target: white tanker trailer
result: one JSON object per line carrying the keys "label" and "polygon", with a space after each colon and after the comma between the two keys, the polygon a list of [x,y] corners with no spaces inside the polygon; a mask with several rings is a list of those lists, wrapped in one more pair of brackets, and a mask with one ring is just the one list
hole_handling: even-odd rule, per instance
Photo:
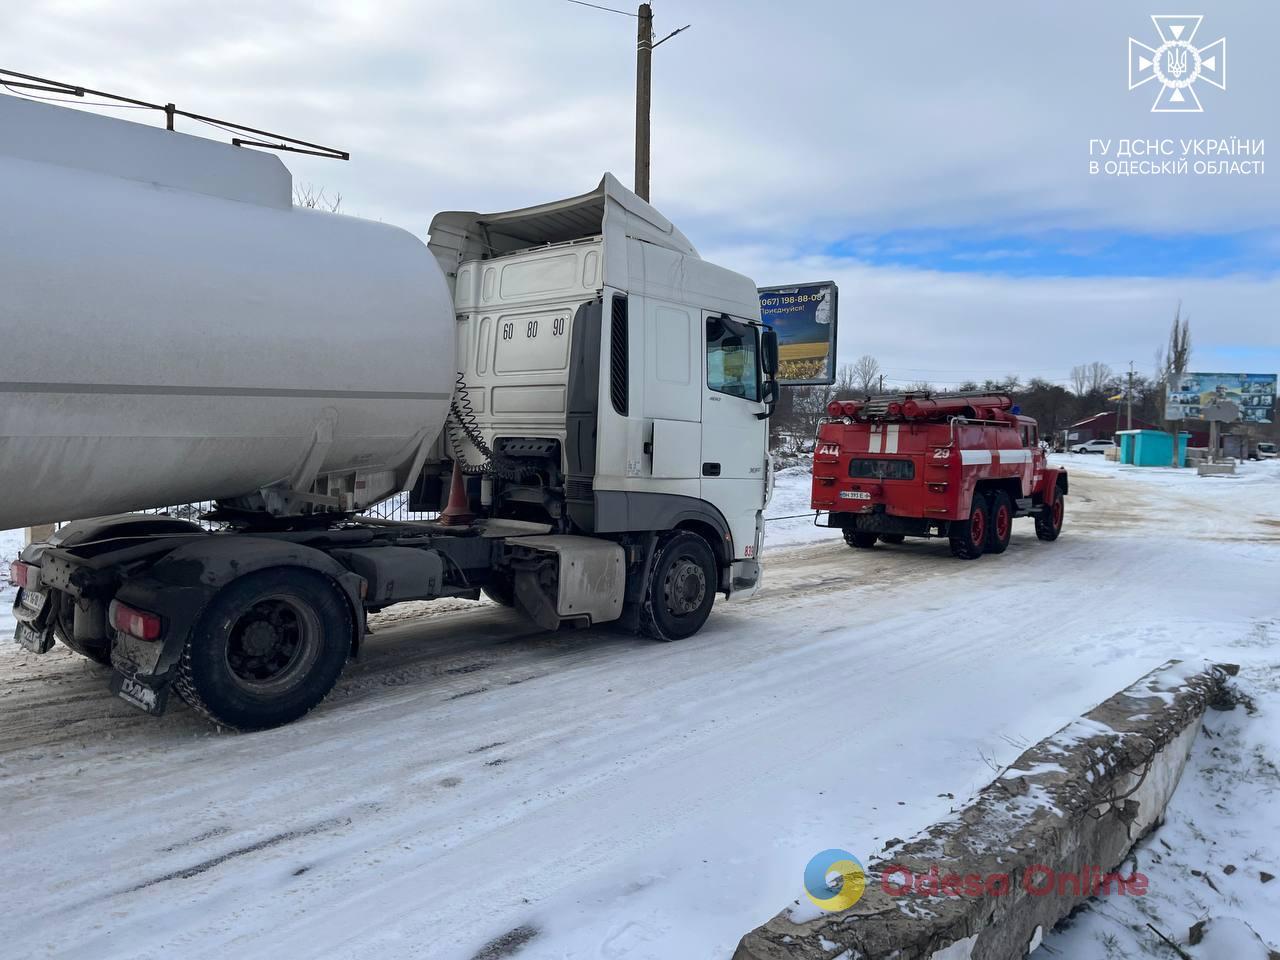
{"label": "white tanker trailer", "polygon": [[[62,643],[113,668],[112,689],[130,703],[159,715],[172,689],[213,721],[248,730],[297,719],[323,699],[364,639],[366,613],[400,601],[487,594],[548,627],[619,620],[659,639],[681,639],[702,627],[717,593],[740,598],[756,591],[769,472],[765,422],[776,394],[777,339],[761,323],[754,283],[705,261],[670,222],[607,175],[592,193],[505,214],[446,213],[434,218],[429,246],[396,227],[293,207],[291,176],[277,157],[169,131],[0,95],[0,529],[71,520],[15,562],[17,641],[37,653]],[[438,511],[454,477],[449,523],[391,523],[361,516],[365,507],[408,490],[414,510]],[[212,500],[219,530],[136,510]]]}

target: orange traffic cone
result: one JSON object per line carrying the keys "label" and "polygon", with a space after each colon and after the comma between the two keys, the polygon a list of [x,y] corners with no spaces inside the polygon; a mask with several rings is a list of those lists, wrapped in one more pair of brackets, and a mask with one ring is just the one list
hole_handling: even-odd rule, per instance
{"label": "orange traffic cone", "polygon": [[452,526],[468,526],[475,520],[475,515],[471,512],[467,498],[461,469],[459,461],[455,459],[453,463],[453,469],[448,503],[437,520],[441,525]]}

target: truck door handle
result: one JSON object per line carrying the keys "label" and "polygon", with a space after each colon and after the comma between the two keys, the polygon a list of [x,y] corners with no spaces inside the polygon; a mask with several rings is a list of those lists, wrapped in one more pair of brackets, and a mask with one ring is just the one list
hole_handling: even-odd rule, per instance
{"label": "truck door handle", "polygon": [[720,476],[721,470],[721,464],[717,462],[704,462],[702,465],[702,475],[709,477],[716,477]]}

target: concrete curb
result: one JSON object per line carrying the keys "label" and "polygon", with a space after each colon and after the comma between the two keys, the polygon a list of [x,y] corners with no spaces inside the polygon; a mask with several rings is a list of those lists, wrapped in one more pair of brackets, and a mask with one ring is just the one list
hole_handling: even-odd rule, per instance
{"label": "concrete curb", "polygon": [[[1123,887],[1113,879],[1103,890],[1102,877],[1121,864],[1131,847],[1158,824],[1179,779],[1207,706],[1221,696],[1229,668],[1170,661],[1027,751],[972,802],[906,843],[896,842],[867,866],[865,894],[848,910],[825,913],[803,899],[742,938],[732,960],[966,960],[1003,960],[1026,956],[1053,925],[1092,894],[1140,895],[1137,875]],[[999,878],[1006,877],[1007,891],[1002,893]]]}

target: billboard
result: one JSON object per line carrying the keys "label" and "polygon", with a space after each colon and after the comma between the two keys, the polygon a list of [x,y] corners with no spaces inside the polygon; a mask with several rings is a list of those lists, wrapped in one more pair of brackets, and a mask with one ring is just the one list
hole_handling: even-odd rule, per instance
{"label": "billboard", "polygon": [[1276,398],[1277,376],[1273,374],[1189,373],[1174,376],[1169,382],[1166,403],[1165,420],[1205,419],[1207,409],[1224,402],[1233,403],[1239,409],[1242,422],[1266,424],[1272,422]]}
{"label": "billboard", "polygon": [[786,385],[808,385],[831,384],[835,382],[835,369],[838,291],[833,281],[759,288],[762,321],[777,332],[779,343],[779,383]]}

